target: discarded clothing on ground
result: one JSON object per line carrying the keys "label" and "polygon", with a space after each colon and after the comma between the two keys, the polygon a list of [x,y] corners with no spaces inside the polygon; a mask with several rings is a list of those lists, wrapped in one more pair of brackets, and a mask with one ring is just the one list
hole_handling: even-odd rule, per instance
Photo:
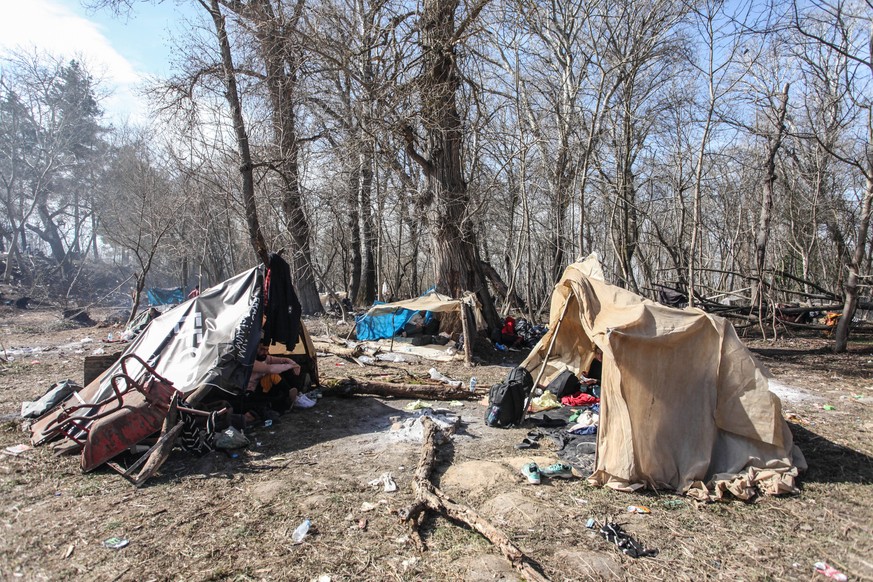
{"label": "discarded clothing on ground", "polygon": [[638,541],[629,534],[624,531],[621,525],[614,523],[607,523],[600,528],[600,533],[608,542],[613,543],[625,554],[633,558],[646,557],[653,557],[658,555],[659,549],[647,549]]}

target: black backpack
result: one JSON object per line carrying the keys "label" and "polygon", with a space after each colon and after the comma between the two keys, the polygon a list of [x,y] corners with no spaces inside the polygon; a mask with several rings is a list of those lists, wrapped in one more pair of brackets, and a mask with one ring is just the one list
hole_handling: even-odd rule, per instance
{"label": "black backpack", "polygon": [[521,423],[524,415],[524,407],[526,399],[533,386],[533,379],[528,371],[521,367],[510,370],[505,381],[492,386],[489,393],[489,402],[485,416],[486,425],[493,427],[504,428]]}
{"label": "black backpack", "polygon": [[580,382],[577,376],[569,370],[564,370],[547,385],[547,390],[553,393],[558,400],[565,396],[571,395],[580,391]]}

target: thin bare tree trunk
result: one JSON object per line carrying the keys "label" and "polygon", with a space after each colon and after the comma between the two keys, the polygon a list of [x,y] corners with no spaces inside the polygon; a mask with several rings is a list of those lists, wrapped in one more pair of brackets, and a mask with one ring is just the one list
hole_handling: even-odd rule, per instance
{"label": "thin bare tree trunk", "polygon": [[250,149],[248,135],[242,113],[242,109],[237,86],[235,72],[231,50],[226,30],[225,19],[220,10],[218,0],[210,0],[209,11],[214,24],[219,45],[224,75],[225,95],[231,111],[240,160],[240,172],[242,179],[242,193],[250,241],[257,255],[265,265],[268,264],[268,248],[260,227],[254,193],[253,166]]}

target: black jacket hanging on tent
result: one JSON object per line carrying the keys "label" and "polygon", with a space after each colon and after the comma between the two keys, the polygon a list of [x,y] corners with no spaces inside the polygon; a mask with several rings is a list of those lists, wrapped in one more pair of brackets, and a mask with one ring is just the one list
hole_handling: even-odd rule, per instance
{"label": "black jacket hanging on tent", "polygon": [[266,321],[263,328],[263,342],[267,344],[278,342],[284,343],[290,352],[299,340],[300,326],[301,306],[291,281],[290,268],[287,262],[275,253],[271,253],[269,259],[268,289],[266,311]]}

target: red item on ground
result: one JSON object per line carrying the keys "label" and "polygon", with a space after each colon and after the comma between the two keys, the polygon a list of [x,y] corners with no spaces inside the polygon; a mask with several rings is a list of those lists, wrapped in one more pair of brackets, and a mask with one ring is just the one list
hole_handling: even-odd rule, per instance
{"label": "red item on ground", "polygon": [[561,397],[561,403],[566,406],[584,406],[599,403],[600,399],[585,393],[577,393],[579,394]]}

